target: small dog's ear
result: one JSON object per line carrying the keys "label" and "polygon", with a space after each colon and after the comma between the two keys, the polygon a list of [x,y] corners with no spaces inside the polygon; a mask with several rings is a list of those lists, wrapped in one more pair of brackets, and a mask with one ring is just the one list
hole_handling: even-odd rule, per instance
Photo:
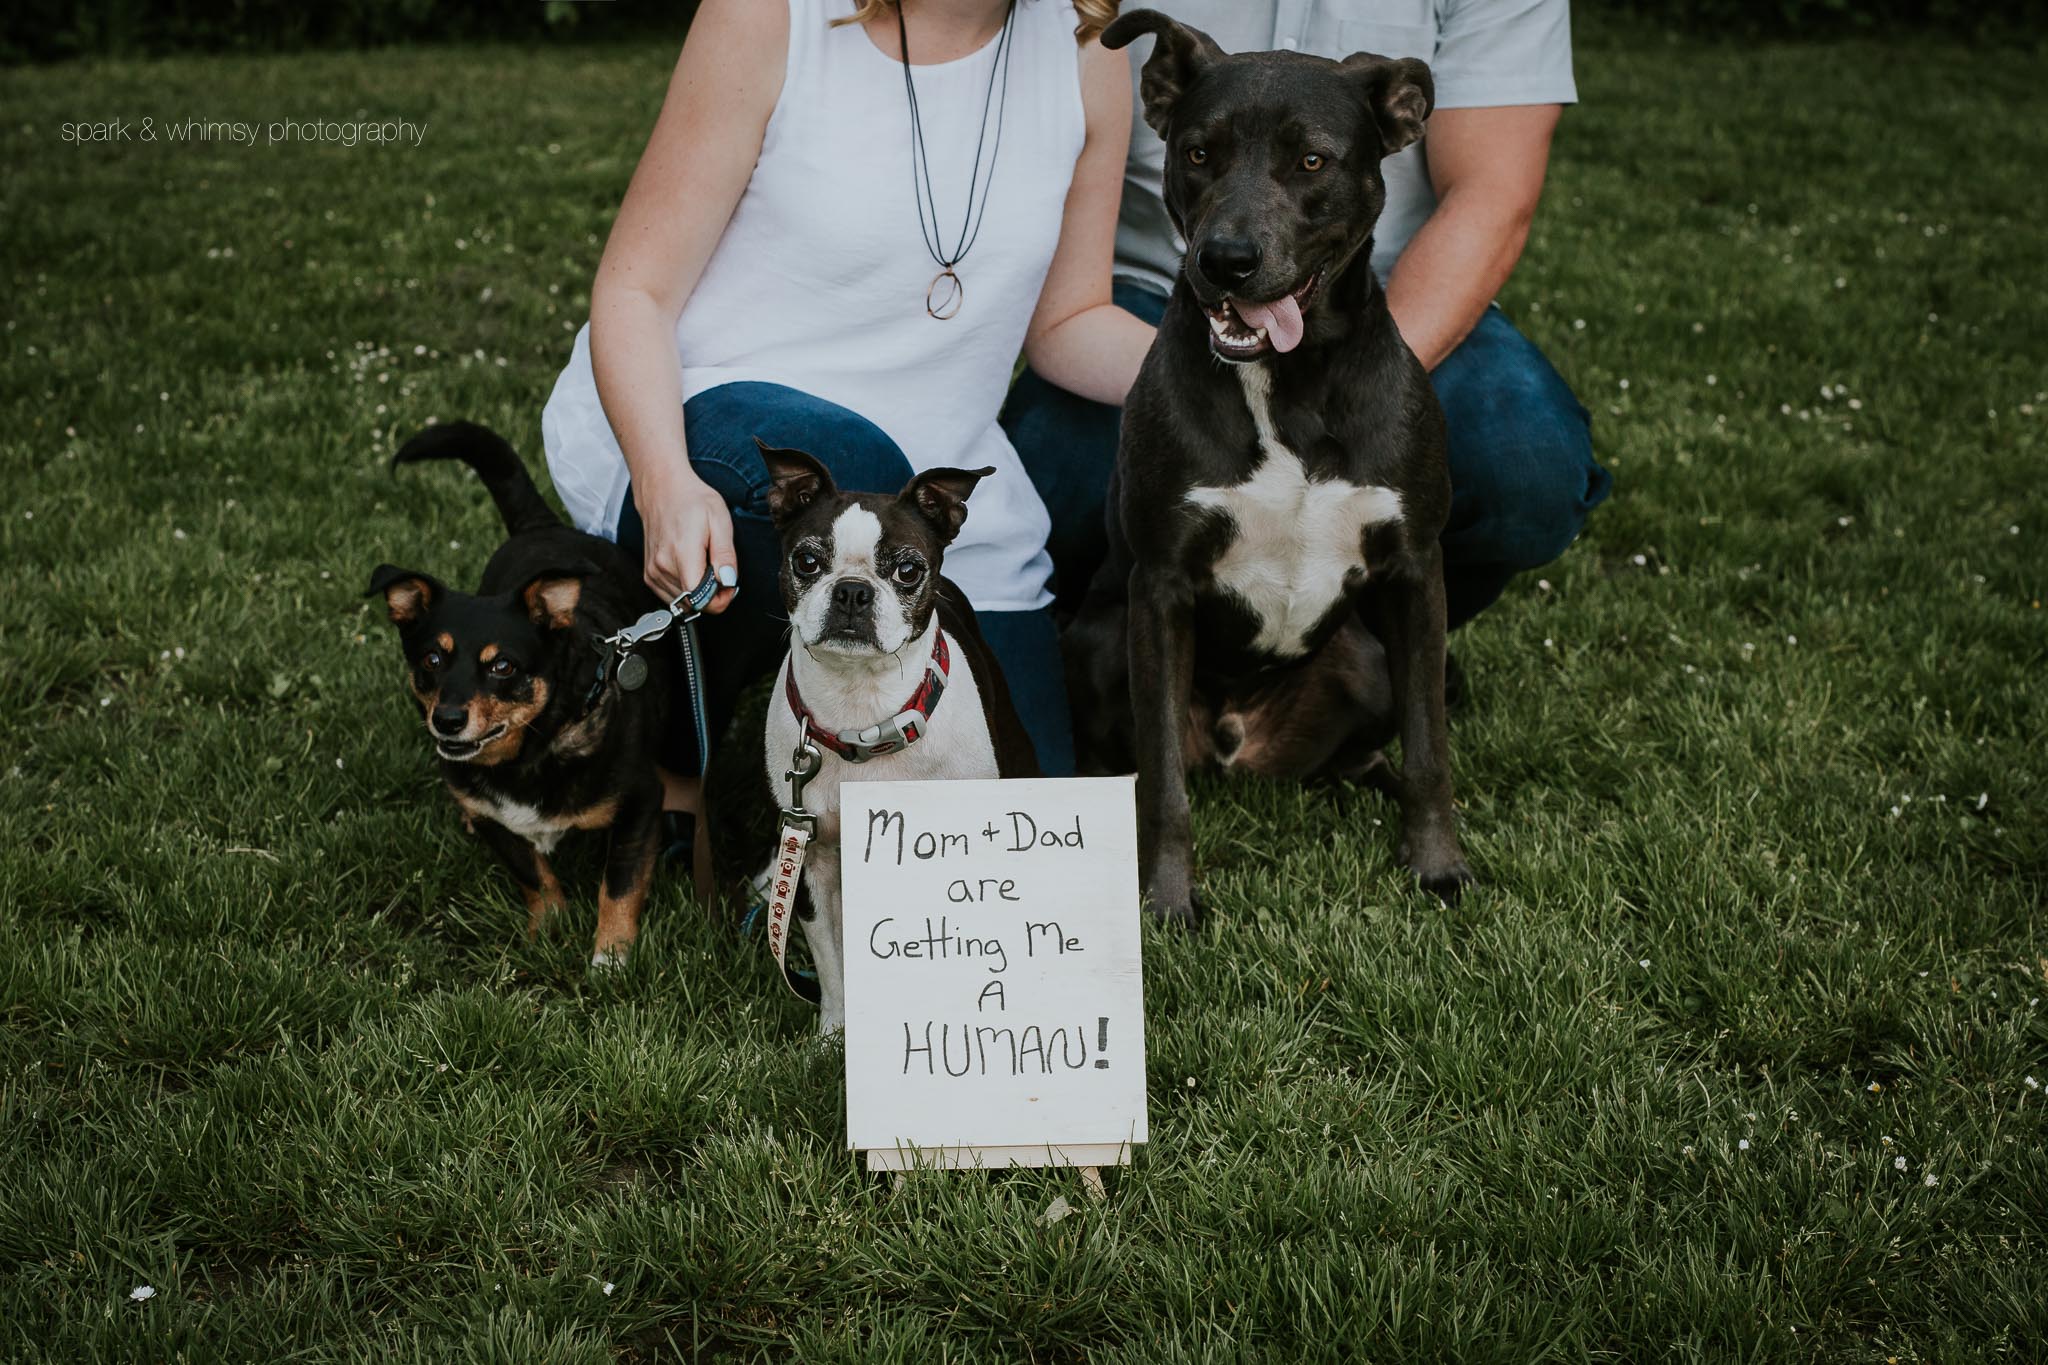
{"label": "small dog's ear", "polygon": [[1382,147],[1382,157],[1391,156],[1422,138],[1434,101],[1433,78],[1426,64],[1414,58],[1391,59],[1365,51],[1343,58],[1342,65],[1365,84]]}
{"label": "small dog's ear", "polygon": [[1142,69],[1139,88],[1145,122],[1164,139],[1174,106],[1207,65],[1225,54],[1208,34],[1180,23],[1155,10],[1139,9],[1123,14],[1105,28],[1099,39],[1104,49],[1119,50],[1146,33],[1158,38]]}
{"label": "small dog's ear", "polygon": [[814,457],[800,450],[771,447],[756,437],[756,443],[772,481],[767,497],[772,521],[778,529],[815,501],[836,495],[837,488],[828,470]]}
{"label": "small dog's ear", "polygon": [[385,596],[390,621],[401,626],[411,624],[424,614],[443,593],[443,586],[430,576],[388,564],[383,564],[374,569],[365,596]]}
{"label": "small dog's ear", "polygon": [[953,468],[935,468],[916,475],[899,494],[899,501],[910,506],[939,530],[945,543],[951,544],[967,517],[966,502],[980,480],[997,472],[994,466],[989,466],[976,470],[964,470]]}
{"label": "small dog's ear", "polygon": [[516,595],[534,624],[544,629],[562,629],[574,624],[583,586],[582,576],[586,569],[550,569],[533,576]]}

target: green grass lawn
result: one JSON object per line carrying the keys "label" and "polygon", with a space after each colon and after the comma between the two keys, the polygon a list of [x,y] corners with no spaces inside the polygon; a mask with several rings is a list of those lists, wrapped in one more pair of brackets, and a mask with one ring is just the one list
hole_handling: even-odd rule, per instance
{"label": "green grass lawn", "polygon": [[[768,966],[664,883],[627,971],[587,973],[595,865],[574,862],[577,913],[530,945],[518,895],[458,825],[407,707],[389,629],[358,593],[385,558],[470,581],[500,531],[475,483],[442,471],[385,474],[394,441],[432,417],[489,421],[538,459],[538,417],[674,53],[661,47],[451,50],[17,69],[0,82],[6,300],[0,407],[0,1356],[72,1359],[639,1359],[681,1354],[826,1360],[1644,1359],[2039,1360],[2048,1349],[2048,717],[2047,270],[2048,99],[2037,54],[1910,42],[1737,50],[1591,30],[1541,221],[1505,302],[1582,393],[1619,489],[1574,551],[1455,639],[1474,694],[1452,727],[1466,846],[1483,884],[1449,912],[1410,890],[1392,858],[1393,810],[1373,795],[1203,784],[1195,804],[1201,869],[1220,923],[1200,938],[1147,931],[1152,1142],[1099,1206],[1041,1225],[1070,1174],[920,1175],[892,1192],[843,1153],[840,1065]],[[428,126],[420,147],[67,145],[64,122],[404,118]]]}

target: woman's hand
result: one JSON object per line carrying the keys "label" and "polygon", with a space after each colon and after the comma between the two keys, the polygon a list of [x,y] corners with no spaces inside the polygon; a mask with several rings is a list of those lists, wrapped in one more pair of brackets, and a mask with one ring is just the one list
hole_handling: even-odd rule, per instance
{"label": "woman's hand", "polygon": [[722,586],[706,609],[713,614],[723,611],[738,591],[731,514],[722,497],[694,475],[687,474],[672,481],[658,481],[649,486],[636,480],[633,495],[642,521],[644,540],[643,579],[665,604],[685,595],[703,581],[708,566],[715,571]]}

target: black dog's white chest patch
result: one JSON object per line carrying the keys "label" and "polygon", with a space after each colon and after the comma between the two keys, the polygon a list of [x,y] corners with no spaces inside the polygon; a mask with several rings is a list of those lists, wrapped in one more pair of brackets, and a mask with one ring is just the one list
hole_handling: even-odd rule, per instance
{"label": "black dog's white chest patch", "polygon": [[1234,366],[1250,409],[1263,458],[1245,481],[1224,487],[1195,487],[1185,496],[1190,504],[1228,515],[1238,532],[1213,568],[1215,583],[1242,601],[1261,622],[1253,646],[1280,658],[1305,655],[1310,634],[1368,572],[1364,551],[1365,529],[1402,518],[1401,496],[1393,488],[1310,477],[1298,455],[1282,441],[1270,412],[1271,374],[1262,363]]}

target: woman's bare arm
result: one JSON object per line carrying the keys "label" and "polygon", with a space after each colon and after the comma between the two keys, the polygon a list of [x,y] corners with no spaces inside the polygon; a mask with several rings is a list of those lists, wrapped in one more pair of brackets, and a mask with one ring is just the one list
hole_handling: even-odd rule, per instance
{"label": "woman's bare arm", "polygon": [[[695,586],[712,565],[730,579],[734,563],[730,514],[722,499],[695,476],[686,454],[675,324],[750,179],[782,85],[788,41],[788,9],[758,0],[704,0],[691,25],[660,115],[617,215],[592,289],[590,346],[597,387],[608,420],[624,452],[645,534],[644,574],[648,585],[666,601]],[[732,596],[730,583],[710,607],[721,611]]]}
{"label": "woman's bare arm", "polygon": [[1156,330],[1110,302],[1116,228],[1130,135],[1131,77],[1127,58],[1091,42],[1081,51],[1082,90],[1087,122],[1086,140],[1067,194],[1059,244],[1025,340],[1025,356],[1035,371],[1053,384],[1089,399],[1119,405],[1123,403]]}

